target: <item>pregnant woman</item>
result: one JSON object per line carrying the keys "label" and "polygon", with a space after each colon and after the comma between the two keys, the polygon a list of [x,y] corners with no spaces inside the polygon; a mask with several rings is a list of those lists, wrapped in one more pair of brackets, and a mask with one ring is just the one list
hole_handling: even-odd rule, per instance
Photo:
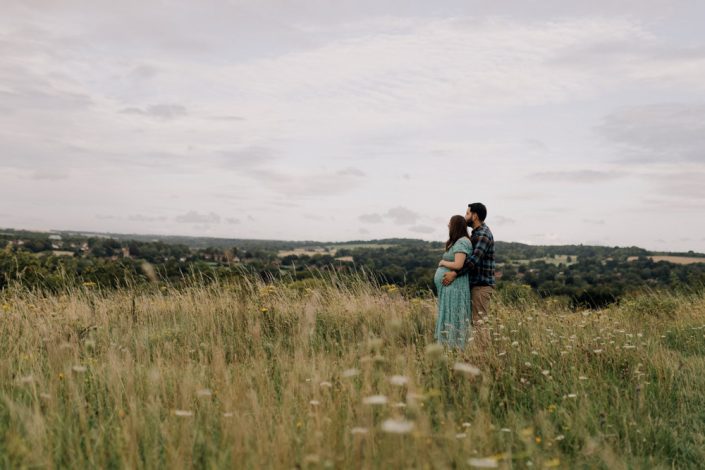
{"label": "pregnant woman", "polygon": [[461,269],[467,256],[472,253],[472,245],[468,235],[466,219],[461,215],[454,215],[448,224],[449,232],[449,238],[445,245],[446,250],[444,254],[434,277],[434,281],[438,292],[438,316],[435,333],[435,337],[438,342],[463,349],[470,332],[471,316],[471,292],[467,275],[459,276],[454,282],[447,286],[442,285],[443,275],[450,270],[456,270]]}

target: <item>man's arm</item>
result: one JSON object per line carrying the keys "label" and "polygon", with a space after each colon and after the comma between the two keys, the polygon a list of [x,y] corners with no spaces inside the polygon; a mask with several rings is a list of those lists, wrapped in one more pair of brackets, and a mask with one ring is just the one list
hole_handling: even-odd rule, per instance
{"label": "man's arm", "polygon": [[454,281],[456,277],[468,274],[479,262],[485,255],[489,247],[490,242],[490,238],[484,234],[479,235],[478,239],[471,255],[466,258],[463,267],[457,272],[452,271],[444,274],[443,285],[449,285]]}

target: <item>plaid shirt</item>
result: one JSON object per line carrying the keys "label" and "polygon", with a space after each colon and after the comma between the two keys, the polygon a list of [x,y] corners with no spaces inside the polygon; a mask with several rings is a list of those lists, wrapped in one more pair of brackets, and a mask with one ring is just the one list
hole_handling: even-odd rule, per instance
{"label": "plaid shirt", "polygon": [[487,225],[483,223],[480,227],[473,229],[470,239],[473,247],[473,251],[471,255],[466,258],[463,268],[458,273],[459,276],[469,274],[469,280],[471,287],[478,286],[495,286],[495,251],[493,234]]}

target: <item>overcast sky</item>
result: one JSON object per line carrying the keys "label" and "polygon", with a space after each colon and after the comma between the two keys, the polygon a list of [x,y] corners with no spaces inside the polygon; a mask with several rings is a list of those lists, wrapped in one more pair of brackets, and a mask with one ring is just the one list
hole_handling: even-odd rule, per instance
{"label": "overcast sky", "polygon": [[447,220],[477,200],[489,206],[488,222],[497,239],[538,244],[584,243],[705,252],[705,2],[664,0],[614,1],[443,1],[323,0],[312,1],[0,0],[0,227],[307,240],[340,240],[403,237],[444,240]]}

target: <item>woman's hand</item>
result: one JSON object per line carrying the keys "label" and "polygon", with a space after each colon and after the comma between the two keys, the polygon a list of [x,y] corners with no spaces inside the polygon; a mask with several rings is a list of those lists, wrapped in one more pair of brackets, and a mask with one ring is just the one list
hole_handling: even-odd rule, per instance
{"label": "woman's hand", "polygon": [[440,267],[444,267],[445,265],[444,266],[445,261],[443,260],[441,260],[438,265]]}

